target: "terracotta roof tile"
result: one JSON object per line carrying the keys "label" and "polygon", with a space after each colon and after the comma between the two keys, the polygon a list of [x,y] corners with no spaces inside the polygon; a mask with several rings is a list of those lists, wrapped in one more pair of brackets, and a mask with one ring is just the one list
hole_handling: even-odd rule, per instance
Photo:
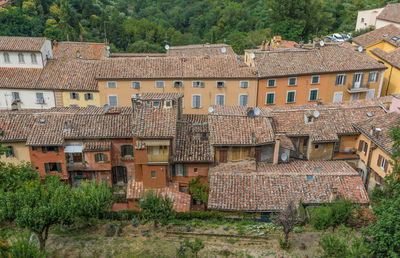
{"label": "terracotta roof tile", "polygon": [[42,69],[26,68],[6,68],[0,67],[0,88],[26,89],[34,89],[42,71]]}
{"label": "terracotta roof tile", "polygon": [[396,23],[400,23],[400,3],[394,3],[392,4],[388,4],[381,12],[377,17],[376,19],[383,20]]}
{"label": "terracotta roof tile", "polygon": [[84,142],[83,151],[89,152],[94,151],[107,151],[111,149],[111,141],[86,141]]}
{"label": "terracotta roof tile", "polygon": [[[169,56],[204,56],[229,55],[234,56],[236,55],[231,46],[226,44],[199,44],[195,45],[175,46],[172,46],[168,49],[167,54]],[[223,49],[224,47],[225,52],[224,54]]]}
{"label": "terracotta roof tile", "polygon": [[[367,54],[356,51],[336,45],[332,45],[308,50],[304,49],[301,51],[275,51],[255,52],[255,66],[260,77],[278,77],[296,75],[332,73],[350,71],[372,70],[381,69],[386,69],[385,66]],[[357,59],[357,63],[353,61]]]}
{"label": "terracotta roof tile", "polygon": [[21,113],[0,112],[0,131],[2,132],[2,136],[0,136],[0,142],[12,142],[25,141],[32,132],[31,129],[35,121],[34,116],[30,113],[27,112]]}
{"label": "terracotta roof tile", "polygon": [[147,92],[140,94],[140,95],[139,99],[144,100],[177,100],[184,97],[184,94],[182,93],[177,92],[163,93],[151,93]]}
{"label": "terracotta roof tile", "polygon": [[55,42],[53,45],[53,57],[60,59],[77,59],[78,51],[81,58],[87,60],[98,60],[102,59],[106,57],[106,48],[105,50],[106,45],[103,43],[76,42],[75,42]]}
{"label": "terracotta roof tile", "polygon": [[268,212],[281,210],[286,207],[289,201],[294,201],[295,205],[299,203],[300,199],[306,204],[313,205],[317,205],[330,202],[333,199],[335,192],[347,199],[364,204],[369,202],[368,196],[361,179],[357,172],[350,167],[345,161],[295,161],[285,164],[273,165],[269,163],[259,164],[257,171],[247,164],[244,164],[243,170],[240,164],[233,169],[232,166],[220,165],[209,170],[209,194],[208,209],[232,211]]}
{"label": "terracotta roof tile", "polygon": [[357,43],[357,44],[365,47],[375,43],[377,43],[384,40],[385,41],[391,44],[395,44],[395,42],[390,39],[394,36],[400,36],[400,28],[397,28],[394,24],[390,24],[383,27],[361,35],[352,39],[353,42]]}
{"label": "terracotta roof tile", "polygon": [[110,58],[118,58],[135,57],[166,57],[166,54],[164,53],[111,53],[110,56]]}
{"label": "terracotta roof tile", "polygon": [[[377,48],[371,50],[371,54],[372,53],[386,62],[395,67],[398,69],[400,69],[400,47],[398,48],[393,50],[389,52],[385,52],[384,50]],[[399,36],[399,43],[400,41],[400,34]]]}
{"label": "terracotta roof tile", "polygon": [[40,52],[46,40],[46,38],[42,37],[20,37],[4,36],[0,36],[0,51],[17,51],[36,52]]}

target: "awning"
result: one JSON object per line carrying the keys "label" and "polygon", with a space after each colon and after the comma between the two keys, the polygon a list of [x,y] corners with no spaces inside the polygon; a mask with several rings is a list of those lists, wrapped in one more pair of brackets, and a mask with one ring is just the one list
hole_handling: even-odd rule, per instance
{"label": "awning", "polygon": [[64,153],[82,153],[83,148],[82,144],[81,146],[66,146],[64,149]]}

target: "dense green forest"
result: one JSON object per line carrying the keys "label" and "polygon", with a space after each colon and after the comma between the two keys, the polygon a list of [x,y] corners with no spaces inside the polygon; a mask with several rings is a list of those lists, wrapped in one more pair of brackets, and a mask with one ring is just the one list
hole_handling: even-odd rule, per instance
{"label": "dense green forest", "polygon": [[164,44],[179,45],[201,43],[220,43],[224,42],[231,45],[237,53],[242,53],[243,49],[250,48],[260,45],[261,41],[275,35],[281,35],[284,39],[298,41],[302,39],[306,41],[316,36],[320,36],[335,32],[350,32],[354,30],[358,10],[380,7],[395,1],[381,0],[68,0],[14,0],[14,5],[6,8],[0,8],[0,35],[25,36],[43,36],[61,41],[69,40],[76,41],[104,42],[106,36],[114,52],[164,52]]}

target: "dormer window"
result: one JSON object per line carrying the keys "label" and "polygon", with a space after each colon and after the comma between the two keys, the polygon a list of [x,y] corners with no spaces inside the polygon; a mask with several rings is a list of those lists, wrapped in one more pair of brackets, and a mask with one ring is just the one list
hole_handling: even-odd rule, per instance
{"label": "dormer window", "polygon": [[20,53],[18,55],[19,63],[25,63],[24,58],[24,54]]}
{"label": "dormer window", "polygon": [[3,53],[4,61],[6,63],[10,63],[10,58],[8,53],[6,52]]}
{"label": "dormer window", "polygon": [[37,64],[37,61],[36,54],[32,53],[31,56],[31,63],[33,64]]}

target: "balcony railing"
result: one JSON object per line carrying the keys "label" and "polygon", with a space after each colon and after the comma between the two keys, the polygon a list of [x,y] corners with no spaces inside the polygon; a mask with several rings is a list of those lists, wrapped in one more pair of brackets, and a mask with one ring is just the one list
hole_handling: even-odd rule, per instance
{"label": "balcony railing", "polygon": [[164,154],[154,155],[148,154],[147,157],[147,162],[150,163],[168,163],[169,158],[168,155],[169,154]]}
{"label": "balcony railing", "polygon": [[370,86],[370,84],[368,83],[366,84],[361,85],[361,87],[355,87],[355,86],[351,84],[348,86],[347,90],[350,94],[366,92],[369,90]]}

